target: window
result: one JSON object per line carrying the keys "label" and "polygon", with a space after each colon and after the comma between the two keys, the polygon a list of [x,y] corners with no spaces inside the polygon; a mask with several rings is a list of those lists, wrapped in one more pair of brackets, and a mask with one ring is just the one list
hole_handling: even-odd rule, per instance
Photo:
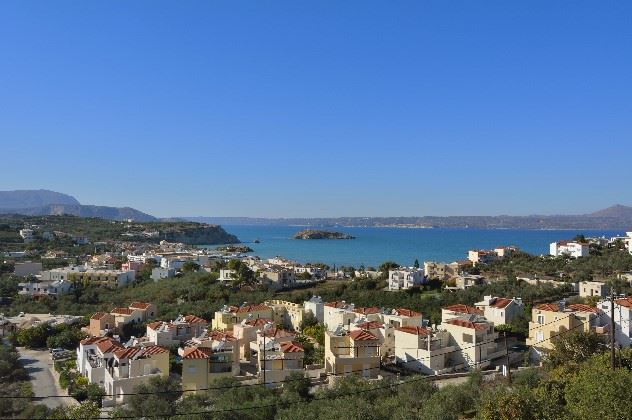
{"label": "window", "polygon": [[545,321],[544,315],[537,315],[537,323],[542,325],[543,323],[544,325]]}
{"label": "window", "polygon": [[539,342],[544,340],[544,335],[542,331],[537,331],[536,334],[536,342]]}
{"label": "window", "polygon": [[473,336],[470,334],[465,334],[464,332],[463,337],[463,341],[466,343],[473,343]]}

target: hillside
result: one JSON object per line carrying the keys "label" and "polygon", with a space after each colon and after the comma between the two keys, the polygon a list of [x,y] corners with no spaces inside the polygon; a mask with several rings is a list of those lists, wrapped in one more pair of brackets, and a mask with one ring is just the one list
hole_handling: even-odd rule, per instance
{"label": "hillside", "polygon": [[502,215],[494,216],[413,216],[391,217],[350,217],[328,218],[271,218],[225,217],[183,217],[180,219],[200,222],[227,225],[272,225],[295,226],[324,227],[413,227],[436,228],[466,228],[489,229],[598,229],[627,230],[632,229],[632,207],[617,205],[590,214],[582,215],[541,215],[519,216]]}
{"label": "hillside", "polygon": [[[179,242],[191,245],[199,245],[228,244],[239,243],[239,239],[235,236],[228,233],[220,226],[188,222],[135,222],[131,223],[106,220],[102,218],[86,218],[68,215],[48,216],[0,215],[0,237],[13,238],[21,243],[17,232],[26,225],[35,230],[35,237],[39,238],[43,232],[59,232],[72,236],[86,236],[93,242],[102,241],[107,242],[114,241],[157,242],[164,240],[171,242]],[[158,236],[148,236],[147,232],[158,232]]]}
{"label": "hillside", "polygon": [[0,191],[0,209],[20,209],[40,207],[53,204],[74,205],[80,205],[79,201],[69,195],[47,190],[42,189],[38,190],[26,190]]}
{"label": "hillside", "polygon": [[61,215],[65,214],[82,217],[93,217],[112,220],[123,220],[132,219],[136,221],[154,221],[158,219],[150,215],[129,207],[115,207],[91,205],[83,205],[72,196],[48,190],[18,190],[14,191],[0,191],[0,214],[18,214],[32,216]]}

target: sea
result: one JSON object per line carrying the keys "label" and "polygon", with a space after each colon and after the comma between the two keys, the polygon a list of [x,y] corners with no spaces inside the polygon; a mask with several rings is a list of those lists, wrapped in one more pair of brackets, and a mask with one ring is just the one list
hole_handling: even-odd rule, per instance
{"label": "sea", "polygon": [[[489,249],[499,246],[516,245],[523,251],[536,255],[548,254],[550,242],[574,238],[578,233],[590,237],[604,237],[625,236],[625,231],[605,230],[532,230],[510,229],[478,229],[357,227],[339,227],[322,229],[347,233],[357,238],[349,240],[303,240],[291,239],[295,233],[308,227],[304,226],[222,225],[226,231],[237,236],[241,242],[255,251],[250,255],[256,255],[264,259],[279,256],[303,263],[324,263],[330,266],[376,267],[386,261],[393,261],[401,265],[412,266],[416,258],[422,265],[424,261],[450,262],[467,258],[467,251],[471,249]],[[218,245],[208,245],[207,248],[214,248]]]}

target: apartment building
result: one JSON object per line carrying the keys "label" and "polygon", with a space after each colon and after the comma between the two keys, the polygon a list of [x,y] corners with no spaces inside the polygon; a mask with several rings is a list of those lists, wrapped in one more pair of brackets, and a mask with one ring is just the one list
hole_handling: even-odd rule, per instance
{"label": "apartment building", "polygon": [[114,351],[124,348],[121,343],[109,337],[91,337],[80,341],[77,351],[76,367],[79,373],[87,378],[89,383],[97,384],[103,388],[105,383],[105,368],[110,365],[114,357]]}
{"label": "apartment building", "polygon": [[[619,345],[626,348],[632,346],[632,296],[614,299],[615,342]],[[611,305],[609,300],[603,300],[596,305],[602,311],[603,315],[601,325],[610,327],[610,321],[613,314],[611,310]]]}
{"label": "apartment building", "polygon": [[133,271],[94,269],[83,266],[73,266],[64,268],[50,270],[41,272],[41,280],[48,281],[62,280],[84,284],[92,284],[110,287],[118,287],[127,285],[135,281],[135,272]]}
{"label": "apartment building", "polygon": [[207,321],[194,315],[180,315],[176,320],[170,321],[158,321],[148,324],[146,331],[147,341],[155,345],[169,347],[173,345],[178,345],[199,336],[203,334],[208,325]]}
{"label": "apartment building", "polygon": [[41,281],[27,281],[18,283],[19,290],[17,294],[30,296],[36,299],[44,297],[55,298],[63,294],[69,293],[74,287],[72,282],[65,280],[45,280]]}
{"label": "apartment building", "polygon": [[423,316],[420,312],[418,312],[405,308],[397,308],[395,309],[382,311],[381,318],[384,323],[389,324],[396,328],[401,327],[405,327],[409,326],[414,327],[419,326],[423,326],[424,323]]}
{"label": "apartment building", "polygon": [[297,372],[305,375],[304,364],[304,357],[305,355],[303,345],[297,341],[292,340],[280,342],[275,340],[271,340],[265,344],[265,353],[263,350],[263,343],[259,353],[261,355],[258,359],[258,373],[260,383],[270,386],[280,386],[291,374]]}
{"label": "apartment building", "polygon": [[208,388],[211,383],[218,378],[239,375],[240,371],[239,358],[239,341],[231,332],[215,331],[209,331],[204,336],[192,339],[196,345],[187,347],[179,351],[182,358],[182,389],[196,391]]}
{"label": "apartment building", "polygon": [[490,296],[484,296],[483,300],[475,304],[475,307],[483,311],[483,314],[486,319],[494,323],[495,325],[508,324],[513,320],[524,313],[524,305],[521,298],[506,298],[494,297]]}
{"label": "apartment building", "polygon": [[355,320],[357,315],[354,311],[355,306],[345,301],[333,301],[324,304],[323,308],[324,318],[323,322],[326,328],[331,331],[335,330],[341,326],[345,327]]}
{"label": "apartment building", "polygon": [[300,325],[303,319],[305,312],[305,310],[303,305],[281,300],[273,300],[264,302],[264,305],[269,306],[273,311],[274,321],[278,324],[282,325],[286,328],[297,331],[300,331]]}
{"label": "apartment building", "polygon": [[469,315],[450,319],[442,323],[440,328],[446,331],[450,335],[451,339],[450,344],[454,346],[456,351],[449,355],[450,363],[456,369],[483,369],[490,365],[491,361],[505,355],[504,349],[500,347],[496,341],[498,336],[494,329],[494,324],[483,317],[479,315]]}
{"label": "apartment building", "polygon": [[563,301],[556,303],[540,304],[533,308],[532,313],[532,319],[529,325],[529,336],[526,341],[526,344],[533,347],[536,353],[535,356],[538,357],[546,350],[553,348],[553,341],[555,337],[567,331],[601,332],[599,328],[604,325],[605,317],[602,317],[603,313],[597,308],[581,304],[567,304]]}
{"label": "apartment building", "polygon": [[375,378],[379,374],[380,364],[379,338],[367,331],[361,330],[347,331],[341,328],[334,331],[327,331],[325,334],[325,369],[326,373],[333,375],[334,378],[353,374],[362,376],[366,378]]}
{"label": "apartment building", "polygon": [[424,270],[420,268],[415,268],[411,267],[407,268],[403,267],[395,270],[389,270],[388,281],[388,286],[389,290],[404,290],[424,284],[425,282]]}
{"label": "apartment building", "polygon": [[251,354],[251,349],[250,347],[251,343],[257,341],[257,333],[267,325],[274,326],[274,321],[270,318],[249,318],[244,320],[240,323],[233,326],[233,334],[238,341],[239,351],[238,350],[239,359],[245,361],[250,360]]}
{"label": "apartment building", "polygon": [[394,329],[394,350],[397,364],[407,369],[429,375],[434,375],[446,373],[452,371],[452,367],[449,362],[451,356],[455,351],[455,345],[451,344],[451,339],[450,335],[447,331],[433,330],[431,328],[416,326],[405,326]]}
{"label": "apartment building", "polygon": [[270,267],[258,272],[259,278],[262,284],[274,290],[279,290],[285,288],[290,288],[296,285],[295,273],[293,269],[280,267]]}
{"label": "apartment building", "polygon": [[[464,267],[457,262],[448,263],[436,262],[429,261],[424,263],[424,270],[425,274],[428,279],[437,279],[443,281],[447,281],[453,278],[459,274]],[[471,262],[468,261],[468,265],[471,266]]]}
{"label": "apartment building", "polygon": [[131,303],[128,307],[116,308],[112,309],[109,313],[105,312],[98,312],[91,316],[89,325],[86,331],[92,336],[102,336],[110,333],[120,333],[123,326],[129,323],[141,323],[155,318],[157,314],[156,306],[150,303],[140,302],[136,301]]}
{"label": "apartment building", "polygon": [[476,307],[464,305],[465,304],[455,304],[442,308],[442,323],[454,318],[458,318],[466,316],[473,315],[484,316],[484,311]]}
{"label": "apartment building", "polygon": [[136,347],[120,348],[113,351],[113,357],[106,367],[104,377],[104,389],[106,394],[111,396],[103,398],[103,405],[107,407],[116,404],[122,404],[126,402],[130,399],[130,394],[134,393],[137,386],[148,383],[152,377],[169,377],[169,352],[168,348],[157,346],[148,346],[146,347]]}
{"label": "apartment building", "polygon": [[234,325],[240,323],[246,319],[259,318],[274,319],[273,309],[267,305],[261,304],[251,304],[245,303],[238,307],[225,305],[221,310],[215,312],[212,322],[212,329],[217,330],[232,331]]}
{"label": "apartment building", "polygon": [[560,241],[554,242],[550,244],[550,255],[557,257],[558,256],[566,255],[571,257],[576,258],[584,257],[589,255],[589,244],[572,241],[562,240],[564,241]]}

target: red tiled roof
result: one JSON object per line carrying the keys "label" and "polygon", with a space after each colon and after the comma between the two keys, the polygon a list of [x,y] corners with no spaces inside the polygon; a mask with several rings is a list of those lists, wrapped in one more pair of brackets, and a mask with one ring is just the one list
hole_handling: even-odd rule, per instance
{"label": "red tiled roof", "polygon": [[118,342],[112,339],[108,339],[108,340],[101,341],[96,343],[96,347],[103,353],[109,353],[121,348],[122,348],[122,345]]}
{"label": "red tiled roof", "polygon": [[156,330],[161,327],[164,321],[157,321],[147,324],[147,328],[149,328],[153,330]]}
{"label": "red tiled roof", "polygon": [[129,308],[125,308],[121,307],[119,308],[115,308],[111,310],[111,313],[114,314],[120,314],[131,315],[133,312],[133,310]]}
{"label": "red tiled roof", "polygon": [[212,330],[207,333],[207,337],[217,341],[222,341],[233,342],[237,340],[237,338],[231,332],[227,332],[216,330]]}
{"label": "red tiled roof", "polygon": [[138,302],[132,302],[129,306],[130,308],[135,309],[139,309],[144,310],[148,309],[151,305],[150,303],[141,302],[137,301]]}
{"label": "red tiled roof", "polygon": [[190,347],[186,347],[183,353],[182,359],[188,359],[186,360],[197,359],[208,359],[212,351],[210,348]]}
{"label": "red tiled roof", "polygon": [[446,321],[446,323],[463,327],[470,328],[478,330],[486,330],[489,326],[485,323],[478,323],[465,320],[456,318]]}
{"label": "red tiled roof", "polygon": [[498,308],[504,308],[509,305],[512,301],[512,299],[502,298],[494,298],[493,301],[490,306],[492,306]]}
{"label": "red tiled roof", "polygon": [[368,330],[381,328],[385,325],[381,322],[377,321],[370,321],[368,322],[361,323],[356,325],[357,328]]}
{"label": "red tiled roof", "polygon": [[353,340],[358,341],[364,341],[375,340],[379,339],[376,336],[369,332],[365,330],[355,330],[351,332],[350,331],[349,335]]}
{"label": "red tiled roof", "polygon": [[271,308],[263,304],[259,304],[255,305],[242,305],[241,307],[237,308],[236,313],[246,313],[260,311],[267,311],[265,310],[271,311]]}
{"label": "red tiled roof", "polygon": [[302,344],[298,342],[294,341],[287,341],[289,342],[284,342],[280,344],[281,351],[285,353],[305,352]]}
{"label": "red tiled roof", "polygon": [[108,315],[110,315],[109,313],[105,312],[96,312],[96,313],[92,315],[90,319],[99,320]]}
{"label": "red tiled roof", "polygon": [[104,341],[108,341],[113,340],[109,337],[90,337],[80,341],[80,344],[85,345],[89,345]]}
{"label": "red tiled roof", "polygon": [[207,321],[201,318],[194,315],[188,315],[184,317],[184,321],[190,324],[201,323],[208,323]]}
{"label": "red tiled roof", "polygon": [[288,337],[292,337],[296,336],[296,333],[281,328],[271,327],[273,328],[263,329],[261,332],[264,336],[269,337],[279,338]]}
{"label": "red tiled roof", "polygon": [[245,321],[245,325],[254,326],[262,326],[268,323],[273,322],[273,320],[268,318],[253,318]]}
{"label": "red tiled roof", "polygon": [[155,354],[159,354],[164,353],[170,351],[164,347],[156,346],[149,346],[147,347],[136,347],[122,348],[114,352],[114,355],[119,359],[133,359],[150,356]]}
{"label": "red tiled roof", "polygon": [[583,304],[569,304],[571,305],[567,305],[567,308],[573,311],[584,312],[591,312],[595,313],[599,310],[595,307]]}
{"label": "red tiled roof", "polygon": [[348,305],[346,302],[342,301],[333,301],[331,302],[325,303],[324,306],[335,308],[343,308],[347,306]]}
{"label": "red tiled roof", "polygon": [[371,314],[376,314],[380,312],[380,309],[377,307],[361,307],[359,308],[355,308],[353,311],[353,312],[362,314],[366,315]]}
{"label": "red tiled roof", "polygon": [[408,326],[404,327],[400,327],[395,330],[415,335],[422,336],[426,336],[430,334],[431,330],[427,328],[423,327],[415,326]]}
{"label": "red tiled roof", "polygon": [[557,304],[547,303],[545,304],[540,304],[535,307],[536,309],[544,311],[555,312],[559,312],[559,305]]}
{"label": "red tiled roof", "polygon": [[468,314],[473,314],[482,315],[485,313],[480,309],[462,304],[456,304],[454,305],[448,306],[441,309],[443,309],[448,310],[454,312]]}
{"label": "red tiled roof", "polygon": [[618,299],[616,299],[615,302],[618,305],[629,308],[632,308],[632,296],[629,296],[624,298]]}
{"label": "red tiled roof", "polygon": [[404,308],[397,308],[396,310],[395,308],[396,314],[396,315],[400,316],[413,317],[421,316],[422,314],[419,312]]}

